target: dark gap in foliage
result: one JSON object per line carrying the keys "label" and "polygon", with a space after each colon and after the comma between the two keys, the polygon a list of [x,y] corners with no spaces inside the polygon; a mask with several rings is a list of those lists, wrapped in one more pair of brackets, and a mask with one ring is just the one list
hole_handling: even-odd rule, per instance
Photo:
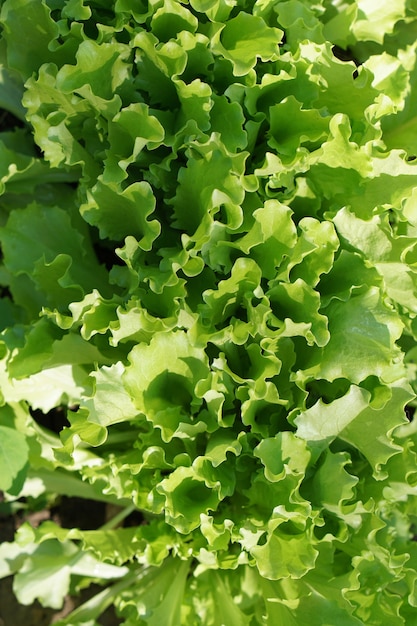
{"label": "dark gap in foliage", "polygon": [[229,319],[234,320],[238,320],[246,323],[248,320],[247,310],[244,306],[238,305],[240,306],[237,306],[233,313],[233,316]]}
{"label": "dark gap in foliage", "polygon": [[256,307],[262,303],[264,299],[253,296],[251,301],[253,306]]}
{"label": "dark gap in foliage", "polygon": [[119,247],[117,245],[113,247],[112,245],[107,242],[102,240],[103,241],[97,241],[93,243],[93,248],[95,252],[97,259],[99,263],[105,266],[107,270],[110,270],[114,265],[123,266],[125,265],[124,261],[115,253],[115,247]]}
{"label": "dark gap in foliage", "polygon": [[6,298],[10,300],[11,301],[13,301],[13,297],[12,294],[7,286],[0,286],[0,298],[4,299]]}
{"label": "dark gap in foliage", "polygon": [[270,286],[270,281],[263,276],[262,275],[260,282],[260,286],[263,292],[264,293],[265,293],[269,290]]}
{"label": "dark gap in foliage", "polygon": [[60,34],[55,40],[55,42],[61,46],[64,46],[65,44],[65,39]]}
{"label": "dark gap in foliage", "polygon": [[323,526],[314,525],[314,535],[318,540],[322,540],[326,534],[331,534],[336,537],[337,537],[340,532],[340,523],[335,516],[323,511],[322,514],[324,521]]}
{"label": "dark gap in foliage", "polygon": [[235,83],[244,82],[239,80],[240,77],[235,77],[233,73],[233,64],[227,59],[217,58],[213,68],[212,76],[210,80],[211,86],[217,95],[223,95],[225,91],[229,88],[231,84]]}
{"label": "dark gap in foliage", "polygon": [[84,21],[84,28],[83,28],[86,38],[94,40],[97,40],[99,33],[99,31],[97,25],[98,20],[94,17],[92,17],[88,20]]}
{"label": "dark gap in foliage", "polygon": [[349,48],[343,49],[335,44],[332,48],[332,52],[335,57],[341,61],[346,62],[353,61],[357,67],[361,65],[361,62],[355,57],[353,53]]}
{"label": "dark gap in foliage", "polygon": [[128,29],[124,28],[119,32],[115,32],[114,36],[116,41],[120,43],[129,45],[129,44],[131,40],[131,34],[126,30]]}
{"label": "dark gap in foliage", "polygon": [[410,422],[413,421],[415,412],[416,411],[416,407],[408,405],[406,405],[405,410],[404,408],[406,417]]}
{"label": "dark gap in foliage", "polygon": [[139,159],[135,162],[129,164],[126,170],[127,177],[121,184],[124,189],[128,187],[133,183],[143,181],[146,175],[146,179],[151,185],[151,178],[147,171],[152,163],[151,156],[149,152],[144,149],[140,156],[140,164]]}
{"label": "dark gap in foliage", "polygon": [[272,416],[271,423],[273,427],[272,434],[275,434],[279,432],[290,432],[295,433],[297,429],[295,425],[291,424],[288,420],[288,408],[283,406],[279,406],[275,411],[274,415]]}
{"label": "dark gap in foliage", "polygon": [[15,525],[13,517],[11,515],[11,503],[5,502],[4,492],[0,491],[0,545],[6,541],[8,542],[13,541],[15,529]]}
{"label": "dark gap in foliage", "polygon": [[196,558],[192,557],[190,561],[190,566],[187,575],[187,579],[189,580],[193,578],[195,569],[198,567],[199,563],[199,562]]}
{"label": "dark gap in foliage", "polygon": [[380,389],[380,379],[376,376],[369,376],[360,383],[360,387],[367,390],[370,394],[371,402],[378,397],[378,393]]}
{"label": "dark gap in foliage", "polygon": [[214,360],[219,357],[220,352],[220,348],[213,343],[209,341],[205,350],[205,352],[209,360],[210,367],[212,365]]}
{"label": "dark gap in foliage", "polygon": [[51,508],[51,519],[60,525],[65,528],[71,528],[75,527],[81,530],[95,530],[104,524],[106,520],[106,503],[94,500],[90,500],[74,497],[62,496],[57,504]]}
{"label": "dark gap in foliage", "polygon": [[388,220],[391,227],[396,226],[398,221],[397,218],[396,211],[392,209],[389,209],[388,212]]}
{"label": "dark gap in foliage", "polygon": [[241,401],[235,398],[233,400],[234,413],[240,429],[240,426],[242,422],[241,408],[242,404],[242,402]]}
{"label": "dark gap in foliage", "polygon": [[109,240],[100,238],[99,230],[95,227],[91,227],[90,232],[91,242],[98,261],[105,266],[108,271],[115,265],[124,266],[125,262],[116,254],[115,249],[124,247],[124,241],[118,241],[114,242]]}
{"label": "dark gap in foliage", "polygon": [[214,215],[216,219],[216,221],[226,225],[228,224],[228,216],[227,209],[224,204],[221,204],[218,208],[217,212]]}
{"label": "dark gap in foliage", "polygon": [[58,434],[65,427],[69,427],[70,423],[67,418],[66,407],[59,406],[44,414],[42,410],[29,408],[30,413],[34,420],[40,425]]}
{"label": "dark gap in foliage", "polygon": [[[248,145],[248,150],[250,153],[246,163],[248,174],[254,174],[255,170],[263,167],[265,160],[264,153],[270,151],[270,150],[267,146],[265,139],[269,130],[267,124],[262,123],[260,127],[257,129],[256,134],[252,139],[252,144]],[[259,178],[260,187],[258,191],[258,195],[261,196],[261,194],[265,196],[266,194],[265,186],[269,181],[269,177]],[[258,150],[256,143],[262,141],[261,148]]]}
{"label": "dark gap in foliage", "polygon": [[202,297],[202,293],[206,290],[216,288],[216,277],[212,269],[206,266],[197,276],[188,279],[185,286],[187,295],[186,300],[187,304],[194,310],[203,302]]}
{"label": "dark gap in foliage", "polygon": [[[58,611],[41,605],[37,600],[29,605],[19,604],[13,592],[13,578],[9,576],[0,580],[0,622],[2,626],[14,626],[18,624],[24,624],[28,626],[47,626],[66,616],[72,610],[104,589],[101,586],[94,584],[85,589],[76,597],[66,596],[63,608]],[[32,526],[37,526],[43,521],[50,519],[50,511],[45,508],[40,511],[37,507],[36,510],[12,514],[8,513],[7,518],[3,516],[0,509],[0,543],[12,541],[16,530],[26,521]],[[101,626],[117,626],[122,623],[116,616],[113,607],[109,607],[97,620],[97,624]],[[74,522],[77,515],[84,507],[96,509],[97,502],[88,502],[77,506],[71,505],[73,518],[68,527],[78,527]],[[22,504],[26,504],[23,497]]]}
{"label": "dark gap in foliage", "polygon": [[123,526],[126,527],[133,527],[146,525],[149,523],[148,522],[144,516],[141,512],[142,511],[135,510],[128,516],[124,519]]}
{"label": "dark gap in foliage", "polygon": [[257,544],[258,546],[262,546],[266,544],[267,542],[268,535],[265,531],[259,538]]}
{"label": "dark gap in foliage", "polygon": [[[282,186],[281,187],[277,187],[273,189],[277,199],[281,199],[284,194],[284,197],[289,188]],[[272,188],[270,188],[270,191],[272,191]]]}
{"label": "dark gap in foliage", "polygon": [[10,131],[16,128],[25,128],[25,123],[10,112],[4,109],[0,109],[0,132]]}
{"label": "dark gap in foliage", "polygon": [[[58,22],[60,21],[62,16],[61,15],[62,9],[58,8],[54,8],[52,5],[50,15],[53,21]],[[49,5],[53,4],[51,2],[47,2],[48,6]]]}
{"label": "dark gap in foliage", "polygon": [[[352,51],[348,48],[345,50],[336,45],[331,48],[333,53],[336,58],[344,62],[353,61],[358,68],[361,64],[361,63],[355,56]],[[359,76],[357,69],[352,74],[354,80]]]}
{"label": "dark gap in foliage", "polygon": [[[35,154],[36,157],[43,160],[44,158],[44,153],[42,149],[37,145],[39,144],[34,143],[33,146]],[[74,187],[75,189],[78,185],[78,182]],[[72,183],[71,184],[72,186]]]}

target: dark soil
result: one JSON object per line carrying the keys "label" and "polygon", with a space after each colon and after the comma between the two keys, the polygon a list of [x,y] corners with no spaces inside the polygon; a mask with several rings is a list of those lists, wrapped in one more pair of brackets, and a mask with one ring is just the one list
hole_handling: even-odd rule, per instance
{"label": "dark soil", "polygon": [[[76,527],[85,530],[95,529],[104,524],[109,513],[105,504],[92,501],[64,497],[52,508],[34,512],[24,515],[18,514],[5,516],[0,515],[0,542],[13,540],[15,530],[24,522],[28,522],[33,526],[37,526],[43,521],[51,519],[66,528]],[[0,626],[49,626],[67,615],[76,607],[100,591],[100,587],[93,585],[84,591],[77,597],[67,597],[61,611],[43,607],[37,602],[28,606],[22,606],[18,602],[12,590],[13,578],[0,579]],[[102,626],[117,626],[121,623],[111,606],[101,617],[97,622]]]}
{"label": "dark soil", "polygon": [[[77,498],[61,497],[51,506],[28,512],[23,509],[13,514],[9,513],[0,496],[0,543],[4,542],[13,541],[15,532],[24,522],[28,522],[34,527],[47,520],[51,520],[65,528],[78,528],[82,530],[93,530],[98,528],[115,515],[114,507],[104,503]],[[70,613],[73,609],[87,600],[102,589],[94,584],[76,597],[67,597],[61,610],[57,611],[53,609],[42,607],[38,601],[28,606],[23,606],[19,604],[13,592],[13,577],[0,579],[0,626],[50,626]],[[32,411],[33,418],[44,426],[54,432],[59,432],[67,423],[65,413],[61,408],[57,408],[45,415],[38,411]],[[103,626],[119,626],[120,622],[111,606],[100,618],[97,623]]]}

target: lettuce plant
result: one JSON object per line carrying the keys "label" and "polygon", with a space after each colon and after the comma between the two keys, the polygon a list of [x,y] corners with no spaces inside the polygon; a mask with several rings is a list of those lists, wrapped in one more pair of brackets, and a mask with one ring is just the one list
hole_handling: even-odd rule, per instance
{"label": "lettuce plant", "polygon": [[[119,513],[102,528],[86,531],[46,522],[35,528],[23,524],[14,541],[0,546],[0,576],[14,575],[14,589],[19,601],[59,608],[67,595],[98,581],[104,589],[57,624],[96,626],[104,609],[114,604],[123,625],[288,626],[414,625],[417,612],[417,469],[415,420],[417,309],[417,227],[416,8],[414,0],[379,1],[269,0],[5,0],[1,3],[0,102],[21,124],[0,133],[1,296],[0,373],[0,486],[9,502],[71,494],[119,505]],[[40,426],[35,417],[59,407],[67,413],[68,425],[57,435]],[[142,512],[143,524],[124,527],[121,521],[134,510]]]}

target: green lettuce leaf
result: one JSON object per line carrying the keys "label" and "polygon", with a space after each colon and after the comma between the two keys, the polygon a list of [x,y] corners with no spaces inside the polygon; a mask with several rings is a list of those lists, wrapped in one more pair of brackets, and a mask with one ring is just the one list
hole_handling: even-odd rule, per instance
{"label": "green lettuce leaf", "polygon": [[[119,507],[100,529],[63,528],[50,521],[35,528],[23,524],[14,541],[0,546],[0,575],[13,577],[18,601],[60,608],[66,595],[99,582],[105,587],[57,623],[63,626],[96,626],[111,604],[123,625],[270,626],[278,624],[414,625],[417,602],[416,497],[416,379],[417,247],[415,133],[416,14],[412,0],[373,2],[202,0],[153,2],[88,0],[4,0],[0,13],[0,103],[2,107],[0,141],[0,486],[9,509],[51,506],[62,496],[76,496]],[[63,417],[57,433],[42,426],[51,410]]]}

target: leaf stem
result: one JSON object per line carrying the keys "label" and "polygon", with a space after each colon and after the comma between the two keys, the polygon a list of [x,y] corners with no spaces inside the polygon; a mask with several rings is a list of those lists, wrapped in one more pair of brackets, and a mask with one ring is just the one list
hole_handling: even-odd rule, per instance
{"label": "leaf stem", "polygon": [[100,530],[109,530],[113,529],[134,511],[136,510],[136,507],[133,503],[120,511],[110,519],[110,520],[100,527]]}
{"label": "leaf stem", "polygon": [[55,469],[54,471],[50,471],[44,468],[30,469],[27,476],[42,480],[45,491],[71,497],[76,497],[110,503],[120,506],[130,506],[132,502],[128,499],[120,499],[115,495],[104,494],[100,489],[100,485],[93,485],[84,481],[75,474],[59,469]]}

